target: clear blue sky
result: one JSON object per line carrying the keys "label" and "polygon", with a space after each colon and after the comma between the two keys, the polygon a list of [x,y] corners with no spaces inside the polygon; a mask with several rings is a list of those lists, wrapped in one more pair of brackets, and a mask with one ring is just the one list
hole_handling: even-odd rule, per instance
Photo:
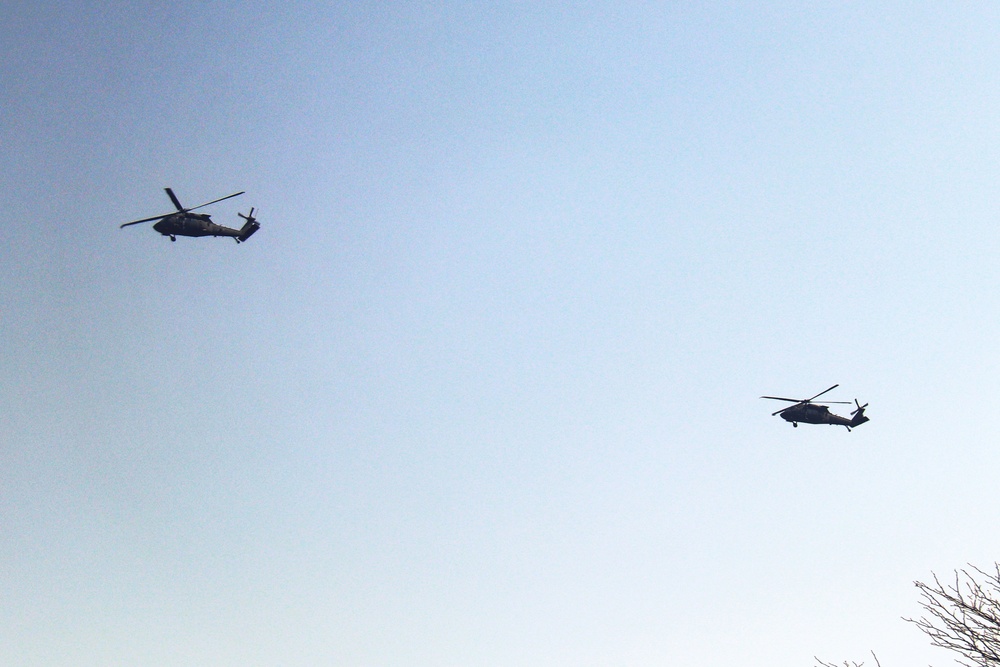
{"label": "clear blue sky", "polygon": [[[900,617],[919,614],[913,580],[998,559],[1000,241],[1000,6],[993,2],[707,3],[6,3],[0,9],[0,211],[0,663],[7,665],[346,665],[350,666],[813,665],[812,657],[865,660],[874,648],[884,667],[950,662]],[[263,228],[250,240],[162,238],[145,225],[118,230],[119,223],[171,210],[163,186],[191,205],[246,189],[210,211],[222,223],[255,205]],[[832,399],[870,401],[871,422],[853,432],[822,426],[790,428],[759,395],[809,396],[837,382]]]}

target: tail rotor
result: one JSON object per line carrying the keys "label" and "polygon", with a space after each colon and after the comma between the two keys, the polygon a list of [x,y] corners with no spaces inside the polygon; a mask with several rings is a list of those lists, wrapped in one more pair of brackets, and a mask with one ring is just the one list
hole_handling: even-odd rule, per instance
{"label": "tail rotor", "polygon": [[864,409],[868,407],[868,403],[861,405],[856,398],[855,401],[855,405],[857,406],[855,410],[851,412],[852,417],[850,427],[856,427],[870,420],[864,413]]}
{"label": "tail rotor", "polygon": [[243,243],[260,228],[260,224],[257,221],[254,215],[255,209],[252,207],[247,215],[239,213],[237,215],[247,221],[240,230],[240,234],[236,238],[237,243]]}

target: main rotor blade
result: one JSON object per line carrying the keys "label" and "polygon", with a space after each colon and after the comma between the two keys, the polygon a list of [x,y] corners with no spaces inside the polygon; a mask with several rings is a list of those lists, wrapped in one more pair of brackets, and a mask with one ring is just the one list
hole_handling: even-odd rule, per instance
{"label": "main rotor blade", "polygon": [[245,191],[240,191],[242,192],[235,193],[200,205],[186,210],[189,211],[195,210],[218,202],[231,198],[244,194]]}
{"label": "main rotor blade", "polygon": [[167,214],[138,220],[122,224],[119,228],[124,228],[124,227],[142,223],[161,219],[175,214],[171,213]]}
{"label": "main rotor blade", "polygon": [[809,399],[807,399],[802,402],[810,402],[822,395],[830,391],[839,386],[839,384],[835,384],[826,390],[823,391]]}
{"label": "main rotor blade", "polygon": [[171,188],[167,187],[168,188],[164,188],[168,196],[179,212],[184,212],[185,210],[182,206],[179,201],[176,197]]}
{"label": "main rotor blade", "polygon": [[[795,404],[772,413],[772,417],[792,408],[802,405],[811,404],[813,400],[839,386],[839,384],[836,384],[808,399],[792,399],[783,397],[765,396],[761,396],[761,398],[775,400],[787,401]],[[824,401],[824,403],[837,404],[850,404],[850,402],[844,401]]]}

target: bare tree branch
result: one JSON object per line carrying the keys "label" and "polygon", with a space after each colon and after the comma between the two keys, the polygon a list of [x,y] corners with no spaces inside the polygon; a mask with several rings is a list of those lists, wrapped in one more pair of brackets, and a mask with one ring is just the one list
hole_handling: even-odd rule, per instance
{"label": "bare tree branch", "polygon": [[[847,661],[846,660],[841,664],[820,660],[819,658],[814,656],[814,660],[816,660],[818,667],[863,667],[864,663],[863,662]],[[881,667],[881,666],[873,650],[872,655],[875,660],[877,667]]]}
{"label": "bare tree branch", "polygon": [[1000,667],[1000,563],[996,563],[991,573],[972,566],[955,572],[954,584],[944,585],[937,576],[933,574],[933,584],[914,582],[921,595],[920,605],[926,613],[918,619],[903,619],[914,624],[931,639],[932,644],[958,653],[961,657],[957,662],[968,667]]}
{"label": "bare tree branch", "polygon": [[819,659],[819,658],[814,656],[815,661],[816,660],[818,667],[863,667],[864,663],[860,663],[851,661],[845,661],[841,664],[831,662],[827,662]]}

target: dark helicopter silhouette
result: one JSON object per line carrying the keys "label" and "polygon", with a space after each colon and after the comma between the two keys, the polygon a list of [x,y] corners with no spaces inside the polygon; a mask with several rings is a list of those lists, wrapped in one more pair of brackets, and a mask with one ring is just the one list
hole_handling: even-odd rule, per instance
{"label": "dark helicopter silhouette", "polygon": [[[811,403],[813,400],[839,386],[839,383],[808,399],[794,399],[770,396],[764,396],[760,398],[793,402],[793,405],[772,413],[772,416],[779,415],[797,428],[798,423],[840,425],[844,426],[849,430],[870,420],[864,415],[864,411],[868,404],[860,405],[856,398],[854,403],[857,407],[851,413],[852,417],[850,419],[836,415],[830,412],[828,406]],[[829,403],[850,404],[850,402],[836,401],[828,401]]]}
{"label": "dark helicopter silhouette", "polygon": [[184,208],[174,194],[170,187],[164,188],[169,198],[176,208],[177,212],[142,219],[122,224],[120,228],[147,222],[158,220],[153,229],[163,235],[170,237],[171,241],[176,241],[176,236],[200,237],[205,236],[218,236],[233,237],[237,243],[244,242],[259,229],[260,225],[253,216],[253,207],[248,215],[237,214],[246,221],[241,229],[230,228],[213,223],[209,214],[195,214],[191,211],[234,197],[244,194],[243,191],[191,208]]}

